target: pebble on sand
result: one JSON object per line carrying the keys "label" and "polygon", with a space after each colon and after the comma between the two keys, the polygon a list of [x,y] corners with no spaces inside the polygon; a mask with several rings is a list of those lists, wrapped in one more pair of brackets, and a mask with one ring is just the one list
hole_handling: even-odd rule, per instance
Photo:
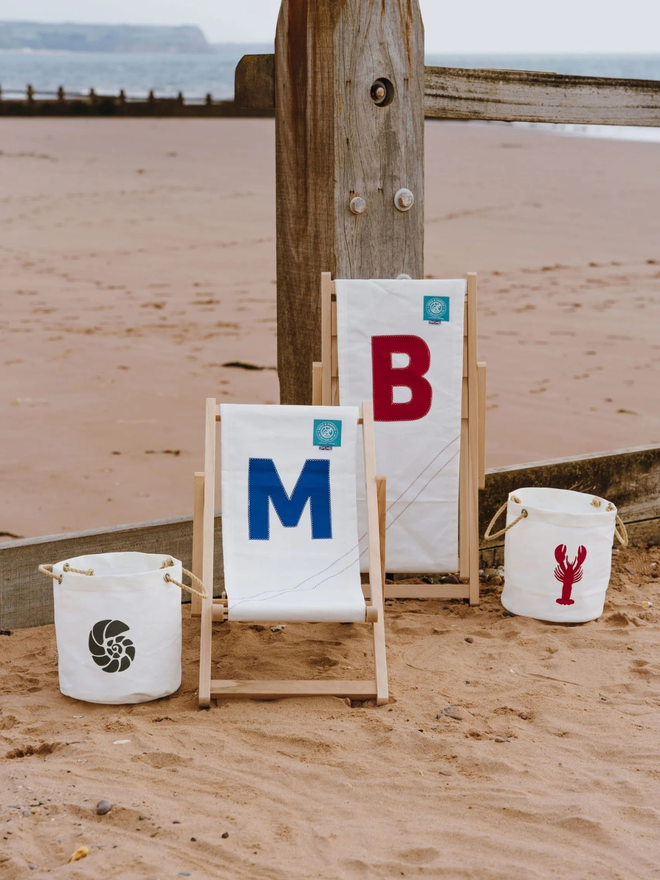
{"label": "pebble on sand", "polygon": [[112,806],[110,802],[106,799],[102,799],[98,801],[96,808],[96,815],[104,815],[111,811]]}
{"label": "pebble on sand", "polygon": [[[452,719],[461,721],[465,719],[463,715],[458,707],[453,705],[449,705],[442,710],[443,715]],[[441,716],[437,716],[438,720]]]}

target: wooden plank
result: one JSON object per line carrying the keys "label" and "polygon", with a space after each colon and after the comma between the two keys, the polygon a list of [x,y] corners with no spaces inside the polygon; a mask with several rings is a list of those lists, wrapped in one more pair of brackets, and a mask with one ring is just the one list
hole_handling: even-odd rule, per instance
{"label": "wooden plank", "polygon": [[330,272],[322,272],[321,277],[321,328],[322,336],[321,343],[322,363],[329,366],[322,372],[322,396],[321,401],[323,405],[327,406],[331,405],[332,379],[332,373],[330,367],[332,359],[332,349],[331,292],[332,280]]}
{"label": "wooden plank", "polygon": [[379,532],[379,541],[381,572],[381,588],[384,596],[385,583],[386,561],[386,532],[387,510],[387,479],[383,476],[376,476],[378,510]]}
{"label": "wooden plank", "polygon": [[477,334],[477,273],[468,273],[467,278],[468,332],[467,341],[468,363],[468,483],[469,555],[469,599],[471,605],[477,605],[479,601],[479,466],[478,402]]}
{"label": "wooden plank", "polygon": [[483,490],[485,486],[486,435],[486,421],[487,417],[486,413],[487,393],[487,366],[485,362],[480,362],[477,364],[478,372],[479,417],[478,431],[479,435],[479,489]]}
{"label": "wooden plank", "polygon": [[153,102],[148,100],[123,101],[117,96],[98,96],[97,101],[91,102],[85,98],[74,98],[63,101],[53,100],[18,101],[12,100],[0,100],[0,117],[42,117],[73,118],[98,117],[109,118],[262,118],[275,116],[274,107],[265,109],[242,108],[233,100],[208,100],[202,103],[186,103],[175,98],[167,98],[157,97]]}
{"label": "wooden plank", "polygon": [[[603,125],[660,126],[660,81],[566,75],[548,72],[438,67],[429,66],[424,69],[424,114],[426,118],[514,121]],[[259,95],[249,97],[241,92],[241,104],[248,110],[266,94],[275,94],[274,83],[266,85],[261,81],[257,87]],[[270,114],[275,110],[275,99],[272,104],[262,109]],[[266,70],[267,62],[262,61],[261,76]]]}
{"label": "wooden plank", "polygon": [[422,583],[404,584],[398,583],[385,585],[385,599],[400,598],[439,599],[470,598],[469,584],[428,584]]}
{"label": "wooden plank", "polygon": [[273,111],[275,107],[275,54],[260,55],[246,55],[241,58],[235,70],[234,83],[234,101],[237,107],[243,110],[268,110]]}
{"label": "wooden plank", "polygon": [[[278,368],[282,404],[310,403],[312,362],[321,358],[321,315],[317,284],[321,271],[340,278],[394,278],[403,272],[414,278],[423,278],[423,82],[423,28],[417,0],[392,3],[365,3],[361,0],[344,0],[340,3],[302,3],[298,0],[282,0],[275,43],[277,287],[278,307]],[[378,78],[389,80],[392,102],[378,107],[370,93]],[[412,190],[416,202],[408,212],[398,211],[394,203],[395,194],[402,186]],[[366,211],[356,215],[348,208],[354,195],[366,200]]]}
{"label": "wooden plank", "polygon": [[268,681],[246,680],[211,680],[211,698],[246,697],[253,699],[277,699],[285,697],[303,697],[328,696],[347,697],[358,700],[376,699],[376,681],[319,680],[299,681],[277,680]]}
{"label": "wooden plank", "polygon": [[[204,486],[205,476],[203,472],[196,472],[194,476],[193,521],[192,573],[202,581],[203,575],[202,559],[203,551],[203,519],[204,497]],[[191,615],[198,618],[201,613],[201,597],[196,594],[191,594]]]}
{"label": "wooden plank", "polygon": [[490,120],[600,125],[660,126],[660,81],[564,75],[549,72],[425,67],[425,117],[455,119]]}
{"label": "wooden plank", "polygon": [[379,536],[381,529],[379,514],[377,486],[373,408],[373,402],[365,401],[362,405],[364,462],[369,563],[369,579],[371,587],[371,603],[378,611],[379,619],[373,625],[374,663],[377,692],[376,700],[378,705],[384,705],[389,700],[388,677],[386,655],[384,609],[382,586],[384,580],[381,565],[381,552]]}
{"label": "wooden plank", "polygon": [[213,601],[211,585],[214,579],[214,521],[216,470],[216,418],[219,412],[215,398],[206,398],[204,477],[205,478],[203,508],[202,563],[202,580],[206,589],[206,598],[202,599],[201,614],[198,700],[200,707],[208,707],[210,703],[210,694],[212,647]]}
{"label": "wooden plank", "polygon": [[468,379],[463,377],[463,384],[462,401],[463,413],[461,421],[461,430],[459,460],[459,500],[458,509],[459,525],[458,529],[459,535],[459,578],[464,581],[469,575],[469,544],[470,540],[469,517],[469,506],[468,502],[469,496],[468,478],[469,466],[469,427],[466,409],[468,405]]}
{"label": "wooden plank", "polygon": [[[53,600],[52,581],[36,571],[39,564],[61,561],[77,556],[98,553],[133,551],[168,554],[182,561],[184,566],[190,569],[192,564],[192,516],[171,519],[21,540],[0,544],[0,628],[13,629],[53,623]],[[222,558],[221,517],[215,516],[215,595],[220,595],[224,588]],[[182,591],[183,602],[189,602],[190,594]]]}
{"label": "wooden plank", "polygon": [[323,366],[321,362],[314,362],[312,366],[312,405],[322,405],[323,383]]}

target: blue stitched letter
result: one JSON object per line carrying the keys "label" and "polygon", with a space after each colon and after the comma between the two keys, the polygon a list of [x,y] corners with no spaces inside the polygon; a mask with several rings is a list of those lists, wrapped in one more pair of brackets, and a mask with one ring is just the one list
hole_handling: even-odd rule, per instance
{"label": "blue stitched letter", "polygon": [[312,539],[332,539],[329,467],[331,462],[326,459],[307,459],[290,498],[284,488],[273,459],[249,458],[249,536],[251,540],[269,540],[269,498],[284,528],[297,527],[308,499],[310,503]]}

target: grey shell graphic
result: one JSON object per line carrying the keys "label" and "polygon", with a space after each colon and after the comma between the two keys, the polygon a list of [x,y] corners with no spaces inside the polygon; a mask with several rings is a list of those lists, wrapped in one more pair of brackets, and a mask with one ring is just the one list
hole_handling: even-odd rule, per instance
{"label": "grey shell graphic", "polygon": [[104,672],[112,673],[124,671],[128,669],[135,657],[135,648],[132,640],[123,635],[130,630],[129,626],[121,621],[108,619],[97,622],[90,631],[88,645],[94,662],[102,668]]}

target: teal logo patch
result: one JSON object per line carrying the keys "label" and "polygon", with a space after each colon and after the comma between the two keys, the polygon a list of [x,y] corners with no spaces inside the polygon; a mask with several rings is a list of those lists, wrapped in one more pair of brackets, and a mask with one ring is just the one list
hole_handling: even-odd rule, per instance
{"label": "teal logo patch", "polygon": [[329,448],[341,446],[342,423],[340,420],[324,419],[314,419],[313,445],[322,448]]}
{"label": "teal logo patch", "polygon": [[424,307],[423,314],[424,320],[433,323],[449,322],[450,318],[450,297],[446,296],[424,296]]}

